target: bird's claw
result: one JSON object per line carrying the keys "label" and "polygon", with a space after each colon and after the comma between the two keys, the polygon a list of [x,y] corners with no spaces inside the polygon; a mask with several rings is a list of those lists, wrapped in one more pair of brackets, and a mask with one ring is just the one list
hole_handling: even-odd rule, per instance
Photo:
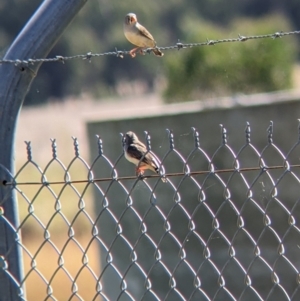
{"label": "bird's claw", "polygon": [[132,58],[136,57],[136,55],[137,51],[140,55],[145,55],[145,51],[144,53],[143,48],[138,47],[136,48],[135,48],[129,51],[129,53]]}
{"label": "bird's claw", "polygon": [[143,176],[144,172],[144,171],[138,168],[136,170],[136,175],[139,176]]}
{"label": "bird's claw", "polygon": [[129,52],[129,53],[132,58],[134,58],[136,55],[135,51],[136,52],[135,50],[137,49],[134,49]]}

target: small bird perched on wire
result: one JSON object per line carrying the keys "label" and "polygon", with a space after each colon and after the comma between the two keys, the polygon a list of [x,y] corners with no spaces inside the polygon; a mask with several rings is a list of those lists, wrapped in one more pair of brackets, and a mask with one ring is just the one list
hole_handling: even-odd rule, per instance
{"label": "small bird perched on wire", "polygon": [[156,43],[153,37],[145,27],[138,23],[136,15],[133,13],[128,13],[125,18],[124,27],[123,25],[125,37],[129,40],[128,41],[137,46],[139,46],[133,49],[129,52],[132,58],[136,56],[137,49],[138,50],[142,51],[143,48],[153,48],[153,53],[157,56],[163,57],[161,56],[165,55],[157,48],[156,47]]}
{"label": "small bird perched on wire", "polygon": [[[126,133],[125,138],[124,150],[125,158],[130,162],[137,166],[136,171],[136,175],[143,175],[144,171],[148,169],[160,175],[161,175],[160,170],[161,164],[159,160],[154,153],[148,151],[146,147],[138,138],[136,134],[131,131]],[[163,182],[167,182],[167,180],[164,176],[161,178]]]}

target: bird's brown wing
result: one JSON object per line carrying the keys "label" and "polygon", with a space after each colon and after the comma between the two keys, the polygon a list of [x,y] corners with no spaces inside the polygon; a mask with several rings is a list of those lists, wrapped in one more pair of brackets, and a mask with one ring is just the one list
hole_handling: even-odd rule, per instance
{"label": "bird's brown wing", "polygon": [[154,38],[153,37],[147,29],[143,26],[139,24],[139,27],[138,27],[140,31],[139,31],[141,35],[153,41],[154,41]]}

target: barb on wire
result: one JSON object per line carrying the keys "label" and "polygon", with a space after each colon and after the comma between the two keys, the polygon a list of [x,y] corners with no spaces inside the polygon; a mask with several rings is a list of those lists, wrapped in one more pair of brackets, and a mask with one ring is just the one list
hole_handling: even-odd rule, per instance
{"label": "barb on wire", "polygon": [[[58,62],[64,63],[69,60],[79,59],[84,60],[91,62],[91,58],[106,56],[114,56],[120,58],[124,58],[124,55],[130,55],[130,51],[121,51],[116,48],[115,47],[115,51],[106,52],[102,53],[93,53],[89,51],[85,54],[76,55],[72,56],[64,56],[58,55],[52,58],[40,58],[34,59],[30,58],[22,60],[18,59],[10,60],[0,59],[0,64],[13,64],[18,67],[19,66],[23,66],[34,65],[35,63]],[[269,34],[248,36],[244,36],[239,34],[237,38],[231,38],[216,40],[207,40],[206,42],[194,43],[183,43],[179,40],[175,45],[163,47],[157,47],[158,49],[166,51],[167,50],[179,50],[191,48],[195,47],[208,46],[224,43],[243,42],[250,40],[257,39],[265,39],[270,38],[274,39],[286,36],[292,35],[296,35],[300,34],[300,31],[292,31],[288,32],[277,32]],[[149,48],[144,50],[143,49],[143,54],[149,53],[154,48]]]}

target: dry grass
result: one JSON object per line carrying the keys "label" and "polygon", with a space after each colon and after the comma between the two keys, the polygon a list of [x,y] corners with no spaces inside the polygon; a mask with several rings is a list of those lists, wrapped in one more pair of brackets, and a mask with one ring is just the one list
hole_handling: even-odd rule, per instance
{"label": "dry grass", "polygon": [[[88,257],[88,265],[98,276],[99,266],[98,260],[99,255],[96,243],[92,243],[85,258],[83,258],[83,253],[75,242],[71,241],[65,246],[68,237],[62,235],[58,238],[54,239],[56,248],[63,254],[60,258],[54,247],[48,242],[41,246],[42,240],[35,237],[29,237],[23,241],[28,250],[32,254],[37,254],[34,261],[24,252],[24,259],[25,273],[30,272],[26,280],[27,300],[32,301],[45,300],[48,294],[51,290],[56,300],[69,300],[72,294],[75,290],[69,275],[74,279],[76,278],[77,294],[84,300],[92,300],[95,296],[96,281],[89,270],[83,266]],[[83,248],[86,248],[89,242],[89,238],[84,235],[78,241]],[[51,287],[48,287],[39,274],[31,268],[36,264],[37,269],[47,282],[50,282]],[[74,298],[71,300],[78,300],[78,298]],[[99,297],[94,300],[101,300]]]}
{"label": "dry grass", "polygon": [[[17,187],[22,191],[18,196],[23,243],[26,249],[23,253],[24,259],[24,271],[27,278],[25,282],[29,301],[45,300],[50,288],[46,286],[49,282],[56,300],[68,300],[74,290],[72,279],[76,279],[78,294],[85,300],[92,300],[96,292],[96,281],[89,269],[83,265],[88,263],[88,267],[94,271],[95,275],[99,275],[99,253],[96,240],[89,244],[92,239],[92,225],[87,217],[83,212],[78,215],[81,196],[83,196],[85,212],[91,215],[93,211],[92,192],[92,187],[86,188],[86,184],[77,184],[72,186],[60,184],[45,188],[40,185],[21,185]],[[17,179],[19,182],[28,181],[39,181],[41,176],[37,168],[30,163],[23,171]],[[58,166],[54,164],[45,174],[48,181],[63,180],[65,172]],[[77,179],[87,173],[81,165],[75,165],[70,171],[71,178]],[[33,268],[37,268],[38,274]],[[83,252],[87,251],[84,257]]]}

